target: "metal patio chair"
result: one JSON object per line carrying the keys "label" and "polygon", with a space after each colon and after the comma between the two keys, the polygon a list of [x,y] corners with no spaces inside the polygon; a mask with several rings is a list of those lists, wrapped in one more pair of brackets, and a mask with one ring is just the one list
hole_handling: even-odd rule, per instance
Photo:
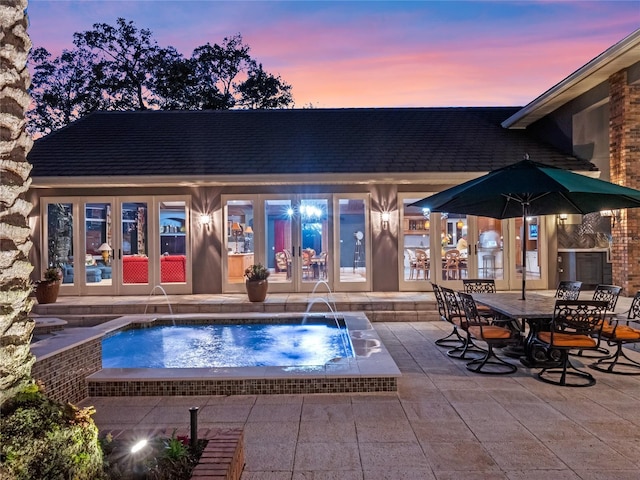
{"label": "metal patio chair", "polygon": [[[608,305],[607,301],[579,300],[556,300],[553,318],[550,325],[549,331],[539,331],[533,340],[533,343],[547,349],[552,360],[558,362],[557,366],[542,368],[537,377],[544,382],[561,386],[584,387],[594,385],[597,380],[589,373],[579,369],[571,362],[569,352],[576,349],[585,350],[597,350],[599,343],[599,335],[603,325]],[[574,383],[567,380],[572,378],[577,379]]]}
{"label": "metal patio chair", "polygon": [[614,353],[605,357],[599,359],[590,367],[600,371],[621,375],[640,375],[640,362],[634,360],[627,356],[623,348],[625,344],[640,343],[640,329],[632,327],[629,323],[640,321],[640,291],[634,296],[629,311],[604,322],[601,333],[601,338],[606,341],[608,345],[617,347]]}
{"label": "metal patio chair", "polygon": [[468,330],[469,334],[474,338],[483,342],[488,346],[484,356],[478,359],[474,359],[467,363],[467,369],[473,372],[492,375],[507,374],[513,373],[517,371],[516,365],[507,362],[496,355],[494,351],[494,347],[503,347],[510,344],[517,344],[519,341],[517,334],[509,328],[497,325],[495,320],[490,320],[479,312],[477,308],[476,303],[471,295],[460,291],[458,295],[467,320]]}
{"label": "metal patio chair", "polygon": [[446,336],[435,341],[436,345],[444,347],[454,347],[463,346],[465,342],[465,338],[461,336],[458,330],[458,325],[455,323],[449,320],[446,306],[440,286],[432,282],[431,282],[438,307],[439,314],[442,320],[452,325],[452,331]]}
{"label": "metal patio chair", "polygon": [[473,360],[482,356],[486,353],[486,350],[478,346],[474,343],[471,335],[469,334],[466,316],[460,305],[457,294],[454,290],[444,287],[440,287],[446,307],[447,315],[448,320],[455,325],[460,330],[465,331],[464,343],[448,351],[447,355],[452,358],[467,360]]}

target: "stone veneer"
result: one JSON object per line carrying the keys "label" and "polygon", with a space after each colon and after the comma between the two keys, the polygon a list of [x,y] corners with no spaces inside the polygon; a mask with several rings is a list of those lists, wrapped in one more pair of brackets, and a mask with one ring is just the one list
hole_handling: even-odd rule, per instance
{"label": "stone veneer", "polygon": [[[610,88],[610,120],[609,131],[610,165],[610,179],[614,183],[640,189],[640,85],[629,85],[626,69],[611,76],[609,80]],[[640,208],[622,210],[622,219],[617,222],[612,230],[613,241],[612,250],[613,272],[613,283],[622,286],[624,295],[634,295],[640,288]]]}

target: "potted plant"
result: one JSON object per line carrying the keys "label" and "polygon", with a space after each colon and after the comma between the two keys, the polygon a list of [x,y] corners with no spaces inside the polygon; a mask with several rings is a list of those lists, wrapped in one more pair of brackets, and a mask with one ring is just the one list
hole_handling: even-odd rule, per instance
{"label": "potted plant", "polygon": [[245,270],[244,275],[246,279],[245,284],[249,300],[253,302],[262,302],[266,297],[268,286],[268,278],[270,274],[269,270],[261,263],[251,265]]}
{"label": "potted plant", "polygon": [[58,295],[61,281],[61,270],[55,267],[49,267],[44,271],[43,280],[37,281],[35,290],[36,298],[39,304],[55,303]]}

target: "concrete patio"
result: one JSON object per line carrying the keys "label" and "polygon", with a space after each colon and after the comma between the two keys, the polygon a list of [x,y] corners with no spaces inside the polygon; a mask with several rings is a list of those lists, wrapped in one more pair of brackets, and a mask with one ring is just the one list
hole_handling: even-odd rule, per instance
{"label": "concrete patio", "polygon": [[[199,406],[198,426],[202,432],[212,428],[240,427],[244,429],[245,468],[241,480],[401,480],[506,479],[614,480],[638,479],[640,467],[640,418],[637,414],[640,397],[640,377],[620,376],[592,371],[598,383],[590,388],[562,388],[542,383],[535,376],[536,371],[520,367],[516,374],[496,377],[478,375],[467,371],[463,362],[448,358],[445,350],[434,345],[433,341],[449,331],[448,324],[437,322],[374,322],[375,328],[402,372],[397,393],[234,396],[196,397],[94,397],[81,402],[83,406],[94,405],[97,410],[94,418],[102,433],[132,430],[143,433],[177,428],[184,433],[189,431],[189,407]],[[623,311],[626,299],[621,299],[618,310]],[[630,352],[631,357],[638,358],[638,352]]]}

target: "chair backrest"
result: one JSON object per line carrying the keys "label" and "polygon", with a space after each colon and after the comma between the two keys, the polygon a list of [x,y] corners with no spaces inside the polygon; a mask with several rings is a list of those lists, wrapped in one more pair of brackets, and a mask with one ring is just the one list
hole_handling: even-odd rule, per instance
{"label": "chair backrest", "polygon": [[463,285],[465,293],[496,293],[495,279],[463,279]]}
{"label": "chair backrest", "polygon": [[555,299],[578,300],[582,285],[582,281],[568,281],[560,281],[557,288],[555,296]]}
{"label": "chair backrest", "polygon": [[443,320],[447,321],[447,314],[445,302],[441,290],[440,286],[432,282],[430,282],[433,288],[435,298],[437,303],[439,315]]}
{"label": "chair backrest", "polygon": [[632,301],[631,305],[627,314],[627,320],[636,320],[640,319],[640,290],[635,295]]}
{"label": "chair backrest", "polygon": [[416,249],[415,252],[415,258],[416,262],[422,266],[426,265],[428,258],[428,256],[425,250],[420,249]]}
{"label": "chair backrest", "polygon": [[445,252],[445,261],[448,263],[457,263],[459,259],[460,255],[460,253],[457,249],[453,249]]}
{"label": "chair backrest", "polygon": [[489,320],[479,314],[476,303],[471,294],[463,292],[458,292],[458,298],[463,310],[467,320],[468,324],[483,325],[481,324],[489,325]]}
{"label": "chair backrest", "polygon": [[461,318],[466,317],[464,313],[461,309],[456,292],[452,289],[440,286],[440,289],[442,293],[446,307],[447,311],[447,319],[453,324],[455,318]]}
{"label": "chair backrest", "polygon": [[591,335],[598,333],[602,327],[608,305],[608,301],[588,300],[556,300],[554,309],[554,313],[551,325],[551,331],[561,332],[568,334]]}
{"label": "chair backrest", "polygon": [[415,262],[416,260],[416,255],[414,251],[410,249],[406,248],[405,247],[405,252],[407,253],[409,260]]}
{"label": "chair backrest", "polygon": [[610,285],[598,284],[595,289],[592,300],[599,301],[606,301],[608,304],[607,310],[610,312],[614,311],[620,294],[622,290],[622,287],[614,285]]}

